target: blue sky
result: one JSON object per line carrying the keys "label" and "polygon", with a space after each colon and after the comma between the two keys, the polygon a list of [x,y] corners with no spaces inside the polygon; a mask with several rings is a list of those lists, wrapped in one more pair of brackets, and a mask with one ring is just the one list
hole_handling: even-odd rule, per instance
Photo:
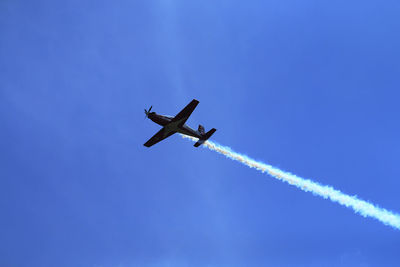
{"label": "blue sky", "polygon": [[0,2],[0,223],[0,266],[128,266],[400,266],[400,232],[377,221],[354,214],[351,210],[297,189],[205,149],[195,149],[189,141],[173,136],[149,149],[142,146],[160,127],[144,118],[143,109],[153,105],[153,110],[162,114],[174,115],[194,97],[201,102],[187,123],[195,128],[201,122],[207,129],[218,128],[212,139],[262,161],[369,201],[387,209],[400,212],[399,118],[400,26],[399,1],[336,1],[332,3],[317,1],[94,1],[4,1]]}

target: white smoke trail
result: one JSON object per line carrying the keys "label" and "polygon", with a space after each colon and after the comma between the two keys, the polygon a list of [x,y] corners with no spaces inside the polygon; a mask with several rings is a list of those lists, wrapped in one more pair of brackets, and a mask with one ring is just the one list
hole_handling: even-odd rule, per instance
{"label": "white smoke trail", "polygon": [[[254,168],[264,173],[266,172],[273,177],[277,179],[288,183],[297,187],[306,192],[311,192],[326,199],[328,198],[332,201],[347,207],[351,207],[356,213],[358,213],[364,217],[371,217],[380,221],[384,224],[400,230],[400,215],[379,207],[360,199],[355,196],[349,196],[329,186],[325,186],[307,179],[302,178],[290,173],[278,169],[272,166],[252,159],[244,155],[235,152],[228,147],[222,146],[211,141],[206,141],[203,145],[212,150],[218,152],[233,160],[238,161],[251,168]],[[197,138],[190,137],[185,135],[180,135],[183,137],[197,142]]]}

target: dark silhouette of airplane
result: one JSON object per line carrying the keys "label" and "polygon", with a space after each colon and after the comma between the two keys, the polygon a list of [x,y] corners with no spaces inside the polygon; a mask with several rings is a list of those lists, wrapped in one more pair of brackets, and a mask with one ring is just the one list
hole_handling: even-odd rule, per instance
{"label": "dark silhouette of airplane", "polygon": [[155,144],[177,132],[186,135],[194,137],[200,139],[193,146],[197,147],[204,143],[217,129],[213,128],[206,133],[203,126],[199,125],[197,131],[189,127],[185,123],[200,101],[194,99],[174,117],[163,115],[158,114],[154,112],[151,112],[152,106],[147,110],[145,110],[146,117],[150,119],[154,122],[164,127],[147,141],[143,146],[149,147]]}

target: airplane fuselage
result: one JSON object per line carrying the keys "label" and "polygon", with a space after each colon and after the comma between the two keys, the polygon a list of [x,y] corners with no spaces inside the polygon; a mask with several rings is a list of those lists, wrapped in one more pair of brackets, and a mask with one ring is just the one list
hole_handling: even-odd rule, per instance
{"label": "airplane fuselage", "polygon": [[169,131],[172,131],[177,132],[197,138],[201,138],[202,136],[199,132],[193,129],[185,124],[181,124],[183,123],[181,122],[185,120],[185,118],[182,119],[174,122],[171,122],[173,118],[173,117],[165,115],[156,114],[155,112],[148,113],[148,117],[154,122],[164,127]]}

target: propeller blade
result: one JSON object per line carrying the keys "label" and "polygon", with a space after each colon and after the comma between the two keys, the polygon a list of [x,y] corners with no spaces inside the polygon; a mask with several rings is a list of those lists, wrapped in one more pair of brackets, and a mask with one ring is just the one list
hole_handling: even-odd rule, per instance
{"label": "propeller blade", "polygon": [[149,110],[144,109],[145,114],[145,118],[147,118],[148,117],[150,112],[152,108],[152,105],[149,109]]}

